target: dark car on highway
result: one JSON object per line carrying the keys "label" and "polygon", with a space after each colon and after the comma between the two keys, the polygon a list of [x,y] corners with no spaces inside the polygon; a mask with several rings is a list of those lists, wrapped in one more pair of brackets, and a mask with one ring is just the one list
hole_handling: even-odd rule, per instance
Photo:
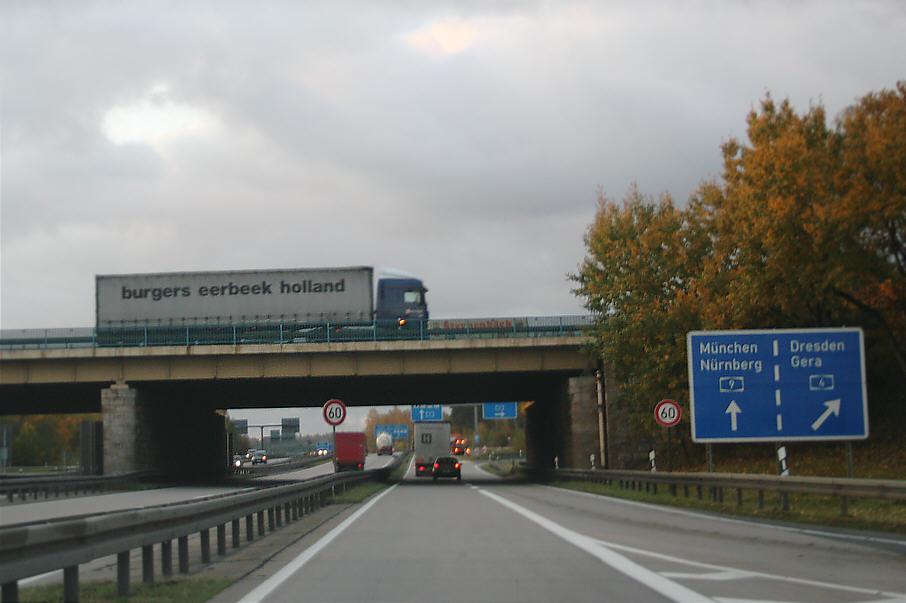
{"label": "dark car on highway", "polygon": [[252,464],[267,463],[267,456],[266,451],[262,450],[255,450],[252,455]]}
{"label": "dark car on highway", "polygon": [[454,477],[461,481],[461,463],[457,458],[450,456],[436,458],[433,467],[433,479],[435,480],[439,477]]}

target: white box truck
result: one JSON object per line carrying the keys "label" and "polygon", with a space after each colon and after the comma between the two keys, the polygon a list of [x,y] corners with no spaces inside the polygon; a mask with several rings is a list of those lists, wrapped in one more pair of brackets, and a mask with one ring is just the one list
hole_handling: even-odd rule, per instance
{"label": "white box truck", "polygon": [[415,472],[416,477],[427,477],[432,475],[434,459],[443,456],[450,456],[450,444],[451,424],[447,422],[415,422],[414,427],[414,442]]}

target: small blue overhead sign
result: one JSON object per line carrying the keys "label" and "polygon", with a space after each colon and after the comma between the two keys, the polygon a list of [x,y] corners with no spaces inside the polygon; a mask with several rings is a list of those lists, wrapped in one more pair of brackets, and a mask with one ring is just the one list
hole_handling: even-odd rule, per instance
{"label": "small blue overhead sign", "polygon": [[483,403],[482,407],[483,419],[515,419],[517,416],[517,402],[496,402],[494,403]]}
{"label": "small blue overhead sign", "polygon": [[385,432],[390,433],[393,439],[408,439],[409,435],[409,430],[408,425],[402,424],[385,424],[383,425],[375,425],[374,430],[375,439],[380,433]]}
{"label": "small blue overhead sign", "polygon": [[413,422],[424,421],[443,421],[443,414],[441,405],[436,404],[434,405],[412,405],[411,410],[411,417]]}
{"label": "small blue overhead sign", "polygon": [[802,329],[719,331],[688,332],[687,339],[692,437],[695,442],[728,442],[865,439],[868,435],[868,418],[863,333],[859,328]]}

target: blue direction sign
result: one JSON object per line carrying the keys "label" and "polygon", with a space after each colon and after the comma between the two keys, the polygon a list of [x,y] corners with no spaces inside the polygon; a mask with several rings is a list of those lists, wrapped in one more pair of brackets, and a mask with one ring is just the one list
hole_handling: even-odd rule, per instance
{"label": "blue direction sign", "polygon": [[515,419],[517,416],[517,406],[516,402],[497,402],[493,403],[483,403],[482,406],[483,419]]}
{"label": "blue direction sign", "polygon": [[375,439],[380,433],[385,432],[390,433],[393,439],[408,439],[409,435],[409,430],[408,425],[402,424],[399,425],[393,424],[387,425],[375,425],[374,430]]}
{"label": "blue direction sign", "polygon": [[412,405],[411,410],[411,417],[413,422],[422,421],[443,421],[443,414],[441,405],[437,404],[435,405]]}
{"label": "blue direction sign", "polygon": [[791,329],[756,331],[701,331],[687,333],[692,439],[697,442],[730,442],[863,439],[868,437],[868,420],[863,333],[857,328]]}

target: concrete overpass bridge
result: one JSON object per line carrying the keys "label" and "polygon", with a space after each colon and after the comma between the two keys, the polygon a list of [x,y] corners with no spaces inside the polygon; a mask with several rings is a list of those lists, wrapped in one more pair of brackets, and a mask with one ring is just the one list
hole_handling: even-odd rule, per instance
{"label": "concrete overpass bridge", "polygon": [[200,474],[215,474],[227,466],[225,425],[221,411],[230,408],[319,407],[332,397],[352,406],[473,403],[500,400],[534,401],[527,411],[527,453],[530,466],[549,467],[557,456],[561,466],[585,466],[590,454],[600,455],[597,385],[593,360],[581,350],[588,339],[579,329],[519,332],[502,332],[399,340],[337,341],[314,343],[240,343],[209,345],[52,346],[48,345],[11,345],[8,336],[0,347],[0,397],[3,414],[100,412],[103,420],[104,473],[143,469]]}

